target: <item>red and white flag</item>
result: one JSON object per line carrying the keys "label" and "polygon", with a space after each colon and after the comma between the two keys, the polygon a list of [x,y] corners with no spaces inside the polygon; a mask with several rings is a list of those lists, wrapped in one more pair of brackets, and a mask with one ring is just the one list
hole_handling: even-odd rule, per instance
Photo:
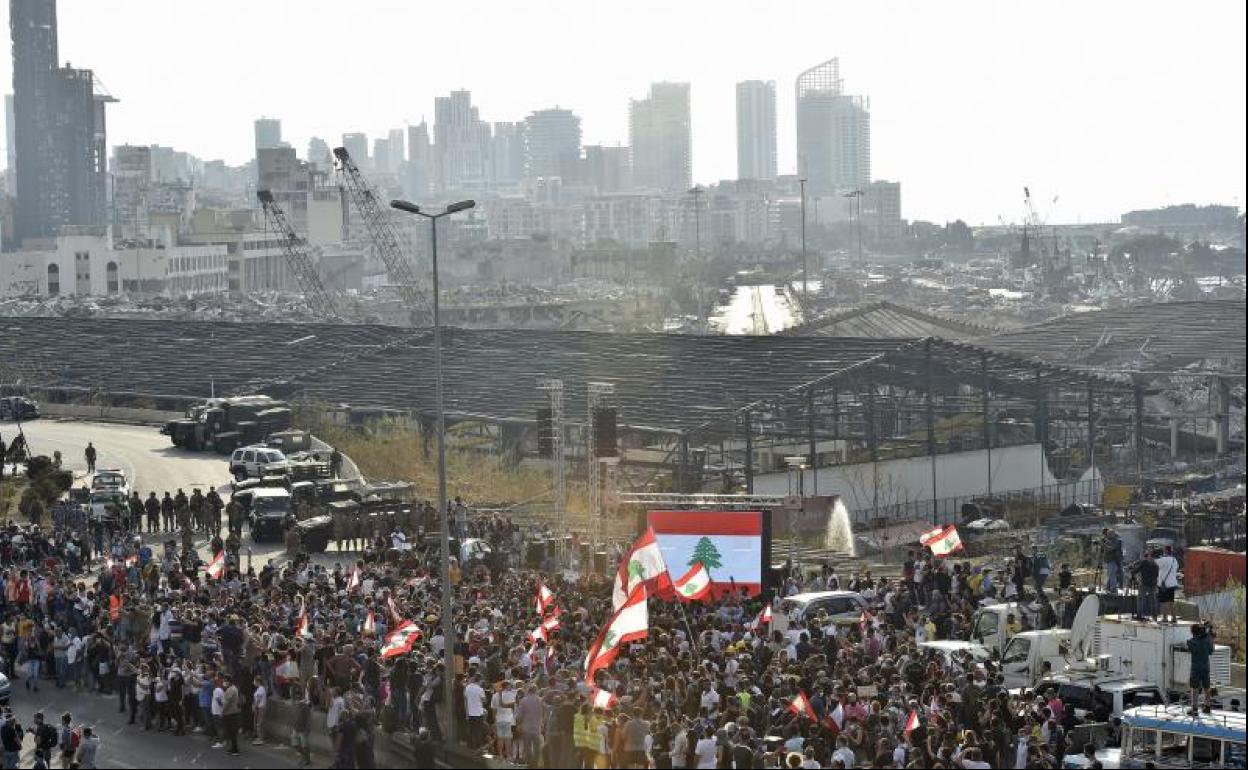
{"label": "red and white flag", "polygon": [[370,610],[367,615],[362,627],[362,633],[365,635],[374,636],[376,633],[376,625],[374,612]]}
{"label": "red and white flag", "polygon": [[618,698],[613,693],[593,685],[590,689],[590,698],[591,707],[605,711],[609,710],[618,704]]}
{"label": "red and white flag", "polygon": [[644,585],[639,585],[606,624],[589,650],[585,661],[587,683],[593,684],[595,675],[598,670],[608,667],[618,657],[620,645],[628,642],[646,638],[648,634],[648,619],[647,592]]}
{"label": "red and white flag", "polygon": [[402,616],[392,593],[387,598],[387,610],[390,617],[390,622],[394,624],[398,624]]}
{"label": "red and white flag", "polygon": [[349,593],[359,588],[361,584],[360,573],[358,565],[352,569],[352,571],[349,577],[346,589]]}
{"label": "red and white flag", "polygon": [[634,589],[639,585],[645,585],[651,589],[661,589],[665,580],[671,580],[667,576],[667,568],[652,528],[647,528],[646,532],[639,538],[621,561],[615,577],[612,596],[614,609],[618,611],[624,604],[630,600]]}
{"label": "red and white flag", "polygon": [[697,562],[687,573],[674,582],[675,593],[681,600],[688,601],[699,600],[709,595],[712,587],[712,583],[709,573],[706,568],[701,562]]}
{"label": "red and white flag", "polygon": [[137,566],[139,563],[139,555],[130,555],[125,558],[125,566],[128,568]]}
{"label": "red and white flag", "polygon": [[963,545],[954,524],[946,527],[934,529],[924,534],[920,539],[921,544],[929,548],[935,557],[943,557],[963,549]]}
{"label": "red and white flag", "polygon": [[422,633],[416,625],[409,621],[403,621],[395,630],[388,633],[380,652],[381,658],[386,659],[402,655],[410,652],[415,642],[422,638]]}
{"label": "red and white flag", "polygon": [[223,550],[218,552],[208,564],[206,569],[208,577],[219,580],[223,577],[225,570],[225,553]]}
{"label": "red and white flag", "polygon": [[771,605],[767,603],[760,611],[754,620],[750,623],[748,627],[753,630],[757,630],[761,625],[770,625],[772,621],[772,612]]}
{"label": "red and white flag", "polygon": [[837,732],[843,728],[844,718],[844,710],[841,703],[837,701],[835,708],[830,711],[826,721],[832,723],[828,726],[833,726]]}
{"label": "red and white flag", "polygon": [[530,632],[529,636],[529,640],[534,643],[538,640],[549,642],[551,634],[560,628],[561,624],[558,614],[545,619],[535,630]]}
{"label": "red and white flag", "polygon": [[807,696],[804,692],[799,690],[798,694],[794,697],[788,706],[788,710],[798,716],[808,718],[813,721],[817,721],[817,716]]}
{"label": "red and white flag", "polygon": [[544,616],[547,610],[554,605],[555,597],[553,593],[542,581],[538,586],[535,604],[536,613],[540,616]]}
{"label": "red and white flag", "polygon": [[296,619],[295,633],[295,637],[311,638],[310,621],[306,608],[306,604],[301,595],[300,600],[300,609]]}
{"label": "red and white flag", "polygon": [[920,722],[917,711],[912,709],[909,714],[905,723],[904,734],[908,736],[914,730],[919,727]]}

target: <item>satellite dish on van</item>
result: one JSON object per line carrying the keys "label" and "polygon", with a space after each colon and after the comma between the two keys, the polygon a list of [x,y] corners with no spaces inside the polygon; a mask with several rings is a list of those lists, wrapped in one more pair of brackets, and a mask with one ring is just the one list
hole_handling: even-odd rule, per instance
{"label": "satellite dish on van", "polygon": [[1084,660],[1094,655],[1095,636],[1095,625],[1099,616],[1099,597],[1095,594],[1089,594],[1081,603],[1073,619],[1071,629],[1071,655],[1076,660]]}

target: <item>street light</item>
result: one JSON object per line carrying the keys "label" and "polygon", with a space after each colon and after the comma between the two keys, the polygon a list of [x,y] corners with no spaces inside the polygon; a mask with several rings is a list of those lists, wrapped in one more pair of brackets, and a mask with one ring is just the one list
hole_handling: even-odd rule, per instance
{"label": "street light", "polygon": [[473,208],[476,201],[466,200],[448,205],[442,212],[434,214],[427,213],[414,203],[402,200],[392,200],[390,205],[394,209],[426,218],[431,222],[432,266],[432,298],[434,341],[434,363],[437,449],[438,457],[438,502],[442,523],[440,540],[442,565],[442,625],[444,640],[444,705],[447,728],[446,742],[450,747],[455,744],[456,715],[453,687],[455,672],[454,660],[456,633],[453,616],[452,588],[450,580],[450,517],[447,507],[447,484],[445,438],[445,415],[443,401],[443,380],[441,360],[441,339],[437,245],[437,220],[445,216]]}

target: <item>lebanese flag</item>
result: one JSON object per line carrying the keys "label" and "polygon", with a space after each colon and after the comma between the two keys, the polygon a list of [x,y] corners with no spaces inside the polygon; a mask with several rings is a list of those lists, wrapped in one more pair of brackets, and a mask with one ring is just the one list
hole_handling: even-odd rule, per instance
{"label": "lebanese flag", "polygon": [[119,620],[122,608],[124,604],[124,597],[114,595],[109,597],[109,612],[111,620],[115,621]]}
{"label": "lebanese flag", "polygon": [[804,692],[799,690],[798,694],[794,697],[788,706],[788,710],[798,716],[808,718],[813,721],[817,721],[817,716],[807,696]]}
{"label": "lebanese flag", "polygon": [[362,628],[362,632],[363,634],[372,636],[376,634],[376,628],[374,612],[370,610],[367,615]]}
{"label": "lebanese flag", "polygon": [[772,612],[771,605],[767,603],[748,627],[753,630],[757,630],[762,625],[770,625],[772,621]]}
{"label": "lebanese flag", "polygon": [[692,601],[701,599],[710,594],[712,586],[710,575],[702,563],[698,562],[684,575],[674,582],[675,593],[681,600]]}
{"label": "lebanese flag", "polygon": [[125,565],[127,568],[137,566],[139,562],[139,558],[138,555],[132,555],[125,558]]}
{"label": "lebanese flag", "polygon": [[223,550],[218,552],[208,564],[206,570],[208,577],[214,579],[222,579],[225,569],[225,553]]}
{"label": "lebanese flag", "polygon": [[401,618],[401,614],[392,594],[387,597],[387,609],[391,623],[399,623]]}
{"label": "lebanese flag", "polygon": [[635,542],[632,548],[620,563],[613,587],[613,608],[617,611],[629,601],[635,588],[640,584],[645,584],[648,588],[663,589],[664,579],[670,580],[667,576],[667,568],[652,528],[647,528],[646,532]]}
{"label": "lebanese flag", "polygon": [[926,533],[920,538],[920,543],[929,548],[935,557],[943,557],[963,549],[963,544],[954,525],[942,528],[937,528]]}
{"label": "lebanese flag", "polygon": [[844,711],[841,703],[837,701],[836,707],[830,711],[824,723],[831,722],[828,726],[838,732],[843,728],[844,718]]}
{"label": "lebanese flag", "polygon": [[593,685],[590,689],[590,698],[591,707],[596,709],[609,710],[618,704],[618,698],[613,693]]}
{"label": "lebanese flag", "polygon": [[382,647],[380,654],[383,660],[409,653],[415,642],[422,638],[422,633],[418,627],[410,621],[403,621],[395,630],[387,634],[385,642]]}
{"label": "lebanese flag", "polygon": [[347,584],[346,589],[348,592],[352,592],[360,587],[361,583],[358,565],[352,571]]}
{"label": "lebanese flag", "polygon": [[648,634],[648,619],[647,592],[644,584],[640,584],[632,592],[625,603],[616,612],[603,628],[598,637],[590,648],[586,658],[586,681],[592,685],[597,671],[607,667],[618,657],[620,645],[628,642],[646,638]]}
{"label": "lebanese flag", "polygon": [[912,731],[919,727],[920,721],[916,710],[912,709],[909,713],[903,731],[905,735],[909,736]]}
{"label": "lebanese flag", "polygon": [[295,637],[311,638],[310,625],[310,621],[306,607],[306,603],[301,595],[300,598],[300,608],[296,620],[295,633]]}
{"label": "lebanese flag", "polygon": [[536,611],[539,616],[544,616],[546,612],[554,603],[555,597],[552,591],[542,582],[538,586],[535,604]]}

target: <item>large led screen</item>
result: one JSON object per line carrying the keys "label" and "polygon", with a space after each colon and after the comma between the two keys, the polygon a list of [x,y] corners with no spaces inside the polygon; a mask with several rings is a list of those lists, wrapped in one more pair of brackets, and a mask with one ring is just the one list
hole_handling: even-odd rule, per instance
{"label": "large led screen", "polygon": [[764,560],[767,556],[764,532],[764,513],[755,511],[649,511],[648,523],[653,530],[673,581],[677,580],[699,561],[705,566],[713,582],[714,594],[718,596],[732,590],[746,589],[751,596],[762,591]]}

